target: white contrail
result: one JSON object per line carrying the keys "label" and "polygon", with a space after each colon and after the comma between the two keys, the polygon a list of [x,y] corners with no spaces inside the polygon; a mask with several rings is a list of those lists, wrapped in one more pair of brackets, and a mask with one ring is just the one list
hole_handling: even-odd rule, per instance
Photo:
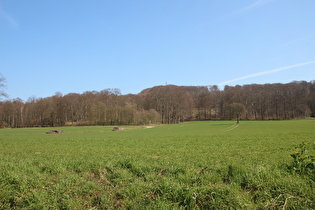
{"label": "white contrail", "polygon": [[262,72],[257,73],[248,75],[234,79],[217,84],[217,86],[221,86],[222,85],[231,83],[237,81],[249,78],[251,78],[265,75],[270,74],[281,71],[289,69],[296,68],[302,66],[308,65],[314,63],[315,63],[315,61],[311,61],[309,62],[301,63],[284,67],[279,68]]}

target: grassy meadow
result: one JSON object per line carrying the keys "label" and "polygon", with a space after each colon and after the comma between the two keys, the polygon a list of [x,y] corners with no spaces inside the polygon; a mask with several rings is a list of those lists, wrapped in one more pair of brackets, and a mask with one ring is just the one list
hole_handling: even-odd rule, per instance
{"label": "grassy meadow", "polygon": [[123,131],[111,132],[112,126],[71,127],[55,128],[63,130],[64,134],[44,134],[52,128],[0,129],[0,209],[135,209],[220,209],[224,208],[249,209],[276,209],[280,208],[315,209],[315,178],[314,169],[304,174],[292,169],[293,158],[290,156],[298,145],[305,141],[309,147],[306,154],[310,156],[315,154],[312,145],[315,140],[315,120],[293,120],[291,121],[243,121],[238,125],[233,121],[214,121],[192,122],[173,125],[162,125],[150,128],[143,126],[125,126]]}

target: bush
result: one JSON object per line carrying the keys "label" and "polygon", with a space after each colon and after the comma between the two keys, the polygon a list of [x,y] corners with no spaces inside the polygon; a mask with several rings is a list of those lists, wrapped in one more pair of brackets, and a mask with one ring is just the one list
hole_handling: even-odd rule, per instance
{"label": "bush", "polygon": [[294,153],[291,154],[292,159],[293,157],[293,161],[291,164],[289,168],[294,172],[299,174],[306,175],[310,175],[313,180],[315,180],[315,157],[312,155],[308,153],[308,151],[314,149],[315,151],[315,142],[313,146],[313,147],[309,145],[305,142],[302,142],[301,144],[295,147],[295,149]]}

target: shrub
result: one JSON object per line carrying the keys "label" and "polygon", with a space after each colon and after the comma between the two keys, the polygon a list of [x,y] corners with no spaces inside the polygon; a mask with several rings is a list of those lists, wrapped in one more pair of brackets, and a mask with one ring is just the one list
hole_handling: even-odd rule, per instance
{"label": "shrub", "polygon": [[314,149],[315,151],[315,145],[314,143],[313,148],[305,142],[302,142],[301,144],[295,147],[295,151],[291,154],[292,159],[293,157],[293,162],[291,163],[290,168],[293,172],[300,174],[306,175],[310,175],[313,180],[315,180],[315,157],[307,152],[312,149]]}

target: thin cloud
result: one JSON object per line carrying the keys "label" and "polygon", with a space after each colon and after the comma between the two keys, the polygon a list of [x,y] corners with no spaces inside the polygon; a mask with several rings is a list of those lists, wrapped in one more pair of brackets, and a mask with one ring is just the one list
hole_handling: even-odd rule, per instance
{"label": "thin cloud", "polygon": [[243,8],[240,10],[239,11],[239,12],[243,12],[251,10],[262,6],[272,1],[275,1],[273,0],[256,0],[255,2],[248,6]]}
{"label": "thin cloud", "polygon": [[279,47],[289,47],[301,42],[302,42],[309,39],[313,37],[313,35],[308,35],[310,36],[305,36],[294,40],[288,41],[290,42],[285,43]]}
{"label": "thin cloud", "polygon": [[2,18],[6,20],[9,24],[15,28],[18,28],[19,25],[15,19],[0,7],[0,19]]}
{"label": "thin cloud", "polygon": [[314,63],[315,63],[315,61],[311,61],[309,62],[301,63],[293,65],[283,67],[271,70],[261,72],[253,74],[248,75],[234,79],[217,84],[217,86],[219,86],[227,84],[238,81],[250,78],[257,77],[274,73],[286,70],[303,66],[308,65]]}

